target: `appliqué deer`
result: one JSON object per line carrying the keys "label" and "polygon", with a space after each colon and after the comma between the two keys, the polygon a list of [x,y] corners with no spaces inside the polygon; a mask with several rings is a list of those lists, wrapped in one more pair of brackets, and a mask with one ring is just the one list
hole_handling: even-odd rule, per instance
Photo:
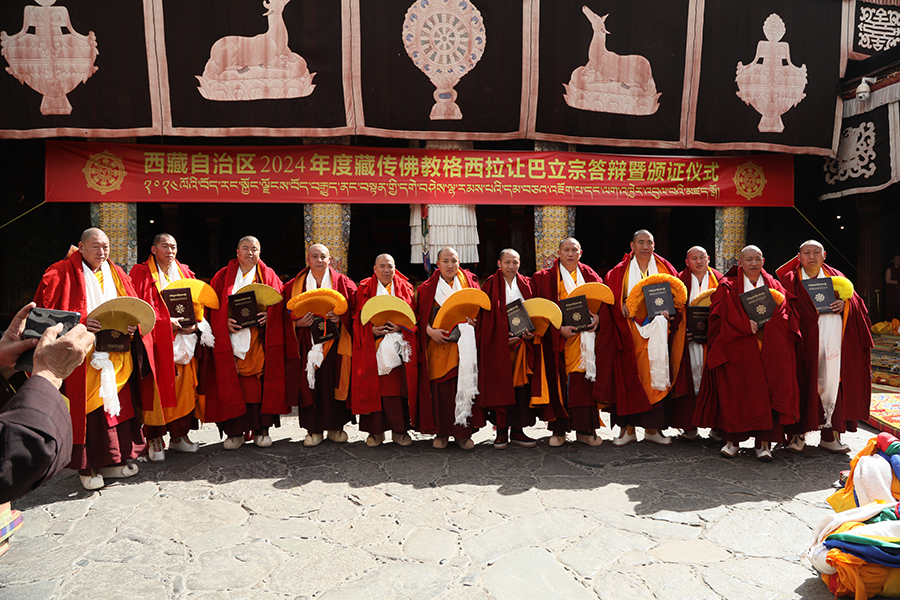
{"label": "appliqu\u00e9 deer", "polygon": [[596,81],[605,82],[620,82],[624,88],[636,87],[649,91],[655,91],[655,83],[652,76],[651,64],[645,57],[638,55],[630,55],[624,56],[608,51],[606,47],[606,37],[610,32],[606,29],[605,24],[608,14],[601,17],[590,10],[587,6],[583,6],[583,12],[591,22],[594,32],[588,55],[589,61],[585,69],[595,71],[594,77]]}
{"label": "appliqu\u00e9 deer", "polygon": [[229,36],[217,40],[210,51],[210,58],[205,72],[211,75],[216,75],[230,69],[240,72],[252,66],[284,68],[297,60],[288,47],[288,32],[281,14],[289,0],[263,0],[263,6],[268,10],[264,14],[268,19],[268,32],[251,37]]}

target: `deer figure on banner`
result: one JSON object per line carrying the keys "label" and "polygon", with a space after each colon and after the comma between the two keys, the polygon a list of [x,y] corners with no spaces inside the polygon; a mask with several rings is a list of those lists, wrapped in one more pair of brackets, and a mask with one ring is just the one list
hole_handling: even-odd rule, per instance
{"label": "deer figure on banner", "polygon": [[637,87],[648,91],[656,88],[653,80],[651,64],[645,57],[638,55],[620,55],[610,51],[606,47],[606,36],[610,34],[605,25],[608,14],[600,17],[584,5],[583,11],[591,23],[594,33],[589,50],[588,56],[589,60],[587,67],[594,70],[597,74],[598,80],[608,82],[620,82],[623,87]]}
{"label": "deer figure on banner", "polygon": [[606,39],[610,33],[606,27],[606,21],[609,15],[600,16],[584,5],[581,10],[590,22],[593,32],[588,51],[588,64],[574,69],[569,84],[563,84],[566,90],[564,97],[567,103],[575,109],[612,113],[639,115],[653,115],[659,107],[658,100],[661,94],[657,93],[651,65],[646,57],[638,55],[620,55],[607,50]]}
{"label": "deer figure on banner", "polygon": [[212,76],[229,69],[241,70],[251,66],[276,67],[286,68],[290,62],[297,61],[288,48],[288,32],[282,16],[284,8],[291,0],[263,0],[263,6],[268,10],[264,14],[268,19],[268,32],[251,37],[229,36],[217,40],[211,49],[207,70]]}
{"label": "deer figure on banner", "polygon": [[268,30],[264,33],[251,37],[233,35],[220,38],[213,45],[202,76],[196,76],[200,84],[199,91],[206,99],[220,101],[243,101],[247,100],[296,98],[308,96],[316,87],[311,83],[315,73],[310,73],[305,59],[288,48],[289,34],[283,18],[283,10],[290,0],[264,0],[263,5],[267,10]]}

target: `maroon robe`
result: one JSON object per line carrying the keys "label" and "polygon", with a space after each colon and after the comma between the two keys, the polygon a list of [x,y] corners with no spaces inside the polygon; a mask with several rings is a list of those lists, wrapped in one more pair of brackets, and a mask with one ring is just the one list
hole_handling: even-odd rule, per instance
{"label": "maroon robe", "polygon": [[[204,366],[207,397],[205,417],[208,422],[222,423],[241,416],[247,413],[247,403],[237,370],[227,322],[229,306],[228,296],[232,293],[239,263],[236,257],[215,275],[210,284],[219,298],[219,309],[210,311],[210,325],[216,341],[212,353],[212,360],[206,360]],[[264,337],[265,364],[260,411],[262,415],[278,415],[290,413],[285,393],[285,371],[284,302],[268,307],[266,327],[258,333]],[[275,272],[259,259],[257,267],[257,276],[260,282],[282,292],[282,284]]]}
{"label": "maroon robe", "polygon": [[[556,386],[550,380],[551,369],[547,368],[551,397],[550,407],[554,414],[543,417],[548,420],[568,419],[573,408],[597,410],[599,419],[599,411],[598,404],[606,406],[613,403],[615,353],[617,344],[610,304],[602,304],[598,313],[600,321],[596,334],[596,380],[592,383],[585,381],[577,388],[582,392],[587,392],[590,387],[590,393],[572,393],[569,389],[569,378],[566,373],[565,350],[566,340],[558,329],[551,326],[544,337],[552,342],[544,345],[552,347],[556,375],[565,405],[554,400]],[[559,304],[559,262],[557,258],[551,267],[538,271],[532,279],[535,295]],[[602,278],[589,266],[579,262],[577,266],[585,282],[603,282]],[[571,423],[573,429],[584,432],[594,429],[586,422]],[[553,432],[562,433],[560,427],[555,427]],[[598,423],[592,419],[591,424]]]}
{"label": "maroon robe", "polygon": [[[673,407],[671,419],[671,426],[688,430],[693,428],[693,415],[696,398],[692,374],[691,361],[688,342],[686,341],[684,351],[682,355],[682,362],[674,388],[678,400]],[[689,299],[693,283],[691,268],[686,268],[678,274],[679,279],[686,285]],[[708,266],[709,273],[720,283],[724,275]]]}
{"label": "maroon robe", "polygon": [[[440,271],[436,270],[427,280],[418,287],[416,305],[418,332],[418,356],[419,362],[418,371],[419,375],[417,413],[410,415],[418,431],[425,434],[437,434],[438,428],[439,416],[434,413],[432,382],[429,378],[427,355],[427,344],[429,339],[426,326],[431,322],[431,315],[438,281],[441,276]],[[483,410],[476,404],[472,406],[471,428],[476,429],[485,426]],[[470,272],[464,269],[459,269],[467,281],[469,288],[480,289],[477,278]],[[458,367],[453,369],[434,384],[457,377]]]}
{"label": "maroon robe", "polygon": [[[376,341],[372,331],[372,324],[361,325],[361,312],[366,302],[377,295],[378,279],[373,276],[362,281],[356,292],[355,301],[352,372],[351,387],[353,391],[350,400],[351,412],[356,415],[365,415],[382,411],[382,397],[388,395],[381,391],[382,376],[378,375],[376,355]],[[405,380],[409,412],[410,416],[416,412],[418,375],[417,368],[418,361],[417,344],[417,332],[415,327],[413,330],[402,329],[403,339],[409,344],[412,351],[410,362],[393,369],[402,371],[402,376]],[[414,289],[406,277],[396,270],[392,283],[393,295],[408,303],[415,312]],[[394,371],[385,377],[395,375]]]}
{"label": "maroon robe", "polygon": [[[871,349],[874,345],[871,334],[871,325],[866,306],[856,292],[846,302],[848,306],[846,324],[842,337],[840,379],[836,404],[832,416],[832,427],[837,432],[856,431],[856,420],[868,420],[871,395]],[[784,273],[781,280],[797,313],[802,341],[802,350],[798,357],[798,379],[800,391],[800,422],[787,429],[792,433],[800,434],[821,428],[825,423],[824,412],[818,390],[818,347],[819,341],[818,314],[811,299],[803,286],[799,263],[797,267]],[[823,264],[822,268],[828,276],[844,276],[840,271]]]}
{"label": "maroon robe", "polygon": [[[696,403],[694,421],[696,426],[715,428],[727,433],[751,433],[771,431],[799,420],[799,390],[797,382],[796,359],[800,341],[800,333],[791,298],[787,298],[761,330],[763,347],[758,346],[758,336],[752,333],[749,319],[739,297],[743,292],[743,272],[736,265],[726,275],[712,296],[707,357],[699,396]],[[763,270],[761,274],[767,286],[784,294],[784,287]]]}
{"label": "maroon robe", "polygon": [[[298,406],[301,426],[313,433],[338,429],[351,420],[349,404],[350,398],[345,401],[336,401],[333,391],[339,387],[343,360],[348,359],[338,354],[339,339],[335,339],[316,374],[316,389],[311,389],[307,381],[306,368],[307,356],[313,345],[308,328],[296,328],[290,314],[282,307],[284,318],[284,336],[286,340],[286,386],[288,402],[293,406]],[[332,288],[347,299],[348,309],[340,317],[342,328],[352,335],[352,317],[355,311],[355,299],[357,288],[352,280],[329,266]],[[295,295],[294,289],[295,283],[302,282],[301,293],[305,290],[305,283],[310,271],[307,266],[284,286],[286,300]]]}

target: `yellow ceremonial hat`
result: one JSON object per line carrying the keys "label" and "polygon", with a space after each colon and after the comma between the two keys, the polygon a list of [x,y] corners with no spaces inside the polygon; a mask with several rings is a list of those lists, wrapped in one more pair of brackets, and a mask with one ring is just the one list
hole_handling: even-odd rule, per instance
{"label": "yellow ceremonial hat", "polygon": [[534,335],[543,337],[550,324],[559,329],[562,323],[562,313],[558,305],[551,301],[543,298],[534,298],[523,301],[523,305],[531,320],[535,327]]}
{"label": "yellow ceremonial hat", "polygon": [[282,301],[283,297],[279,292],[270,286],[259,283],[251,283],[239,289],[236,293],[254,292],[258,307],[260,311],[264,311],[267,307],[275,305]]}
{"label": "yellow ceremonial hat", "polygon": [[164,288],[164,290],[181,289],[189,289],[191,293],[191,298],[195,316],[198,321],[203,319],[203,307],[215,310],[219,308],[219,299],[214,290],[206,282],[196,279],[188,279],[184,278],[172,282]]}
{"label": "yellow ceremonial hat", "polygon": [[147,302],[135,297],[117,297],[103,303],[94,309],[86,318],[99,321],[103,330],[115,330],[127,334],[127,326],[140,326],[141,334],[146,335],[152,331],[155,323],[155,313],[153,309]]}
{"label": "yellow ceremonial hat", "polygon": [[472,288],[466,288],[453,293],[448,297],[440,308],[434,320],[433,328],[449,331],[458,324],[466,322],[467,318],[475,319],[478,315],[479,309],[490,310],[490,299],[483,291]]}
{"label": "yellow ceremonial hat", "polygon": [[697,296],[694,300],[690,302],[690,306],[710,307],[711,303],[711,297],[716,290],[716,288],[710,288]]}
{"label": "yellow ceremonial hat", "polygon": [[330,310],[336,315],[343,315],[348,309],[347,300],[337,291],[327,288],[320,288],[306,291],[291,298],[286,305],[295,317],[301,317],[310,312],[323,318]]}
{"label": "yellow ceremonial hat", "polygon": [[615,302],[614,295],[609,287],[599,282],[589,282],[576,287],[567,297],[585,296],[588,304],[589,311],[595,314],[599,311],[601,303],[612,304]]}
{"label": "yellow ceremonial hat", "polygon": [[371,321],[373,326],[382,327],[388,322],[410,329],[415,326],[416,318],[410,306],[403,300],[397,297],[389,295],[380,295],[369,299],[365,304],[361,312],[361,322],[364,326]]}

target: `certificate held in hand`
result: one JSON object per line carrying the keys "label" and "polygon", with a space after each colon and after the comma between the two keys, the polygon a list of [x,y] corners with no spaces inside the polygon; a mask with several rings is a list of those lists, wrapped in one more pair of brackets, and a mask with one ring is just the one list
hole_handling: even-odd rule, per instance
{"label": "certificate held in hand", "polygon": [[751,320],[756,322],[759,327],[763,327],[766,322],[771,319],[777,306],[771,293],[767,287],[760,287],[744,293],[739,296],[745,311]]}
{"label": "certificate held in hand", "polygon": [[238,326],[242,329],[249,327],[258,325],[258,317],[257,319],[258,308],[255,294],[252,290],[247,292],[241,292],[228,296],[230,312],[230,317],[236,321]]}
{"label": "certificate held in hand", "polygon": [[802,281],[802,285],[809,295],[818,313],[832,313],[830,306],[835,300],[835,293],[833,283],[831,277],[823,277],[825,278],[807,279]]}
{"label": "certificate held in hand", "polygon": [[535,331],[535,327],[532,322],[523,304],[522,300],[517,299],[512,302],[508,303],[506,307],[507,311],[509,330],[510,337],[521,337],[523,334]]}
{"label": "certificate held in hand", "polygon": [[196,319],[193,307],[191,291],[189,288],[177,288],[173,289],[165,289],[161,291],[161,296],[169,312],[170,317],[179,318],[179,325],[186,328],[196,324]]}
{"label": "certificate held in hand", "polygon": [[563,321],[562,325],[573,327],[576,332],[583,331],[589,329],[592,321],[588,305],[586,296],[580,295],[558,301],[563,315]]}
{"label": "certificate held in hand", "polygon": [[662,282],[657,284],[643,286],[642,290],[644,297],[648,318],[651,320],[657,316],[667,312],[670,317],[674,317],[676,313],[670,282]]}

